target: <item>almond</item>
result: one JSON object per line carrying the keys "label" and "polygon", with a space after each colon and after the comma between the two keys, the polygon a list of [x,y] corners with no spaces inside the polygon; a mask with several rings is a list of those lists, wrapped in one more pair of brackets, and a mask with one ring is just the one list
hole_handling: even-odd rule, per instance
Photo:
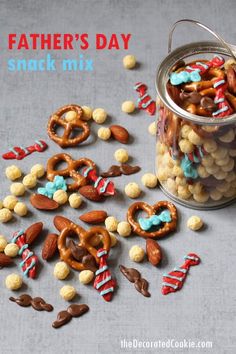
{"label": "almond", "polygon": [[127,144],[129,139],[129,132],[123,127],[119,125],[111,125],[110,128],[111,134],[113,138],[123,144]]}
{"label": "almond", "polygon": [[31,245],[38,237],[42,231],[43,227],[43,223],[41,222],[37,222],[28,227],[25,232],[25,240],[27,244]]}
{"label": "almond", "polygon": [[72,221],[62,216],[56,215],[58,216],[55,216],[53,221],[54,225],[57,229],[57,230],[61,232],[64,228],[69,227],[72,222]]}
{"label": "almond", "polygon": [[48,260],[53,257],[53,256],[57,250],[57,245],[58,235],[53,233],[49,233],[51,234],[48,234],[44,242],[42,250],[42,257],[44,260]]}
{"label": "almond", "polygon": [[39,194],[32,194],[30,198],[30,201],[33,207],[37,208],[35,209],[46,210],[54,210],[58,208],[59,206],[59,204],[55,201],[54,200],[47,197],[43,195]]}
{"label": "almond", "polygon": [[100,195],[99,194],[96,188],[91,185],[87,185],[80,188],[79,189],[79,193],[87,199],[93,201],[97,201],[97,202],[102,200],[102,196]]}
{"label": "almond", "polygon": [[100,210],[95,210],[85,213],[79,217],[79,219],[89,224],[96,224],[103,223],[107,217],[108,216],[106,211]]}
{"label": "almond", "polygon": [[8,256],[3,253],[0,253],[0,267],[3,267],[11,265],[13,262],[12,258]]}
{"label": "almond", "polygon": [[147,239],[146,242],[146,249],[147,257],[150,263],[155,266],[159,264],[162,258],[162,254],[161,249],[158,243],[155,241],[151,239]]}

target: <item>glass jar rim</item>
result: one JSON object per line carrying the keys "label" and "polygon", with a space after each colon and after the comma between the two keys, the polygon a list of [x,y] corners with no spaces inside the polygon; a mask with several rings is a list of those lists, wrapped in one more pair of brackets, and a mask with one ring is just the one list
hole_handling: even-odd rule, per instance
{"label": "glass jar rim", "polygon": [[[214,55],[218,55],[220,54],[225,56],[230,57],[229,53],[226,48],[220,45],[219,42],[209,41],[202,41],[200,42],[194,42],[175,48],[171,53],[167,55],[157,68],[156,75],[155,85],[157,93],[160,99],[165,106],[176,115],[186,120],[198,125],[207,125],[211,126],[214,125],[220,126],[232,124],[236,124],[236,113],[223,118],[208,117],[196,115],[190,113],[179,106],[174,102],[168,93],[167,88],[167,83],[169,79],[169,73],[171,68],[179,61],[188,57],[195,55],[202,54],[206,54],[210,53]],[[232,45],[228,44],[232,51],[236,54],[236,47]]]}

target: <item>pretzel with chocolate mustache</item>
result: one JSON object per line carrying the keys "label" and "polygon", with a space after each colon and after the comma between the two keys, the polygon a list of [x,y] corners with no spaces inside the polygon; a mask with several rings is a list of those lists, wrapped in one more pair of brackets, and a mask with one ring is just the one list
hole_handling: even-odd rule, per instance
{"label": "pretzel with chocolate mustache", "polygon": [[[60,153],[55,155],[50,158],[49,159],[47,163],[47,178],[49,181],[53,181],[55,176],[60,175],[58,176],[63,176],[64,178],[69,177],[73,179],[75,183],[67,184],[68,191],[74,191],[87,184],[87,180],[85,176],[84,176],[78,172],[78,169],[82,167],[90,167],[94,168],[96,167],[95,163],[91,160],[87,158],[81,158],[77,160],[73,160],[70,155],[64,153]],[[60,170],[56,170],[56,165],[61,162],[66,162],[67,164],[67,168]]]}
{"label": "pretzel with chocolate mustache", "polygon": [[[158,202],[152,206],[144,202],[140,201],[132,204],[129,208],[127,214],[127,219],[132,227],[134,233],[140,236],[147,238],[159,238],[164,236],[175,230],[177,225],[177,210],[174,204],[170,202],[166,201],[162,201]],[[169,211],[171,220],[168,222],[163,222],[157,230],[153,229],[147,230],[142,229],[140,223],[136,220],[135,216],[138,211],[142,211],[146,212],[149,218],[164,210],[164,209]]]}
{"label": "pretzel with chocolate mustache", "polygon": [[[57,110],[57,111],[50,116],[47,127],[47,131],[50,138],[60,146],[63,148],[76,146],[84,141],[89,137],[90,133],[90,129],[87,123],[81,119],[83,113],[82,108],[78,105],[65,105]],[[62,116],[69,111],[73,111],[77,113],[77,117],[72,121],[67,122]],[[56,133],[56,129],[59,125],[65,129],[63,133],[61,137]],[[83,131],[75,137],[70,139],[70,136],[77,128]]]}
{"label": "pretzel with chocolate mustache", "polygon": [[76,270],[82,271],[83,270],[90,269],[81,261],[76,260],[73,256],[72,251],[67,245],[67,239],[72,236],[78,237],[78,246],[82,247],[87,250],[88,254],[92,255],[97,265],[101,261],[97,255],[97,249],[92,246],[90,242],[92,237],[99,234],[101,237],[101,241],[103,244],[103,249],[109,252],[111,244],[110,236],[107,230],[102,227],[96,226],[91,228],[87,231],[80,226],[74,223],[68,219],[57,215],[54,219],[54,224],[59,231],[61,232],[58,238],[58,248],[60,255],[61,260],[65,261],[70,267]]}

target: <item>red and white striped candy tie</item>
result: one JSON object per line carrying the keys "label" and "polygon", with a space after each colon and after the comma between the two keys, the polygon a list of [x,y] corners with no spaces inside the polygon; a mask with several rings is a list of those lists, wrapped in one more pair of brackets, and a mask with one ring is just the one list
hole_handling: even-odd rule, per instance
{"label": "red and white striped candy tie", "polygon": [[108,252],[104,249],[102,248],[97,251],[97,257],[100,258],[99,267],[95,274],[96,275],[95,280],[93,285],[96,290],[99,291],[100,295],[104,298],[105,301],[111,301],[115,287],[116,287],[116,282],[112,277],[110,270],[108,268],[107,264]]}
{"label": "red and white striped candy tie", "polygon": [[36,269],[38,262],[38,258],[30,249],[29,251],[28,245],[25,241],[25,235],[24,231],[20,230],[20,231],[14,233],[12,238],[11,243],[14,243],[18,245],[20,249],[19,250],[19,254],[22,258],[22,263],[21,261],[20,266],[22,270],[24,275],[31,278],[35,278],[36,274]]}
{"label": "red and white striped candy tie", "polygon": [[214,103],[217,104],[218,110],[212,113],[212,116],[218,118],[222,118],[228,116],[233,113],[233,109],[231,107],[229,103],[226,99],[225,92],[228,86],[224,79],[216,79],[212,87],[216,89],[216,94],[215,96]]}
{"label": "red and white striped candy tie", "polygon": [[166,295],[172,292],[175,292],[181,289],[183,285],[188,272],[190,267],[193,266],[197,265],[200,263],[200,259],[197,255],[193,253],[190,253],[184,257],[185,261],[183,265],[178,268],[174,268],[171,272],[167,274],[163,274],[162,293],[164,295]]}

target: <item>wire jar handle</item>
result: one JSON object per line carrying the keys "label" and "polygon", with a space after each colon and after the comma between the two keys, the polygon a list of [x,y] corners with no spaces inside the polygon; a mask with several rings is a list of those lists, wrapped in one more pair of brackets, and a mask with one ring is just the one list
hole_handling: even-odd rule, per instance
{"label": "wire jar handle", "polygon": [[229,53],[232,58],[236,61],[236,58],[233,52],[230,47],[221,36],[216,33],[211,29],[207,26],[195,20],[189,19],[182,19],[174,23],[169,33],[168,44],[168,52],[169,54],[172,50],[172,41],[173,33],[178,24],[185,22],[190,23],[191,23],[200,27],[212,34],[215,38],[217,38],[226,49]]}

